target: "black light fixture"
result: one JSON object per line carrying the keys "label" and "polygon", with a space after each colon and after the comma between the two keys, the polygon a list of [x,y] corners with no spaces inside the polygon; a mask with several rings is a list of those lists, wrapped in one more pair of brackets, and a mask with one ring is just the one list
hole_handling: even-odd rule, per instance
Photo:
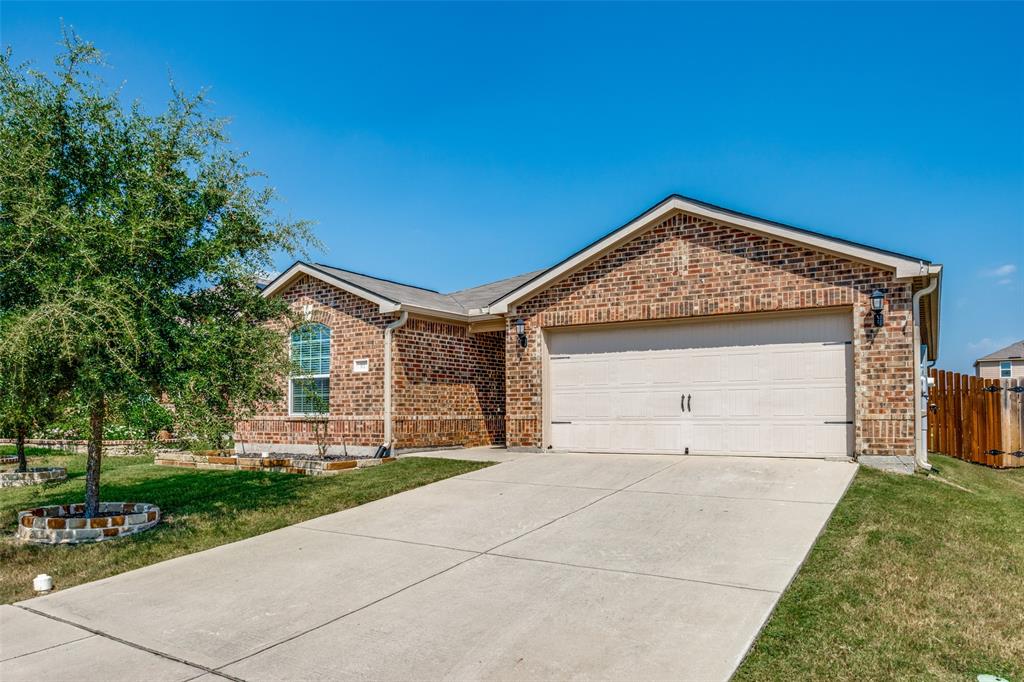
{"label": "black light fixture", "polygon": [[883,307],[886,290],[884,289],[875,289],[870,296],[871,309],[874,315],[874,323],[875,327],[880,327],[884,326],[884,322]]}
{"label": "black light fixture", "polygon": [[527,346],[527,336],[525,330],[525,321],[521,318],[519,318],[514,322],[519,345],[524,348]]}

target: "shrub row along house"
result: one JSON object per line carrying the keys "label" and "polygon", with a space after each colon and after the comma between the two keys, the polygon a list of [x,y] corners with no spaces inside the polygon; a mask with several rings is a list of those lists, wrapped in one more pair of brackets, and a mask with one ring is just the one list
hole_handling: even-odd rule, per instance
{"label": "shrub row along house", "polygon": [[447,294],[321,265],[297,262],[265,287],[263,295],[284,297],[306,322],[292,337],[292,352],[303,368],[300,376],[288,377],[288,399],[237,425],[238,449],[297,452],[314,447],[308,415],[316,397],[324,400],[331,451],[366,454],[386,442],[399,449],[490,444],[541,450],[800,456],[878,456],[911,463],[919,453],[922,416],[914,397],[922,392],[922,364],[937,357],[941,267],[928,261],[819,234],[674,195],[551,268]]}

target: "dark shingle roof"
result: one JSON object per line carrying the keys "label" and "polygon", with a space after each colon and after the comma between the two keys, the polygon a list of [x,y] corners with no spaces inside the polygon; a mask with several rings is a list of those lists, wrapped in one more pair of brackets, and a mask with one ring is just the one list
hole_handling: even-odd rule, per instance
{"label": "dark shingle roof", "polygon": [[543,271],[535,271],[447,294],[428,289],[338,268],[317,263],[314,267],[336,278],[381,297],[396,303],[425,308],[437,311],[465,315],[472,309],[479,308],[504,295]]}
{"label": "dark shingle roof", "polygon": [[1011,344],[1003,348],[978,359],[976,362],[989,361],[995,361],[1011,359],[1024,358],[1024,339]]}
{"label": "dark shingle roof", "polygon": [[537,276],[546,271],[546,269],[542,269],[504,279],[494,282],[454,292],[449,295],[467,309],[477,309],[483,307],[500,298]]}

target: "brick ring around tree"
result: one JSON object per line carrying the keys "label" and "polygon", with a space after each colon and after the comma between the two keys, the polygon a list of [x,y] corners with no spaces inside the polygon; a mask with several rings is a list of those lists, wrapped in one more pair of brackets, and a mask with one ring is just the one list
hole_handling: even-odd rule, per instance
{"label": "brick ring around tree", "polygon": [[99,505],[99,515],[88,519],[84,517],[84,504],[46,506],[18,512],[17,536],[20,541],[40,544],[73,544],[104,541],[144,531],[156,525],[160,519],[160,509],[156,505],[145,503],[106,502]]}

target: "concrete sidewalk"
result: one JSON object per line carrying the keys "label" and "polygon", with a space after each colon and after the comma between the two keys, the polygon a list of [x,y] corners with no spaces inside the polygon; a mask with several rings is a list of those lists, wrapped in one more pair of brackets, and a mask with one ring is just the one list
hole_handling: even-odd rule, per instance
{"label": "concrete sidewalk", "polygon": [[854,464],[808,460],[620,455],[543,455],[527,456],[244,541],[187,556],[0,609],[0,680],[214,680],[220,676],[249,680],[346,679],[727,679],[740,661],[809,550],[857,470]]}

